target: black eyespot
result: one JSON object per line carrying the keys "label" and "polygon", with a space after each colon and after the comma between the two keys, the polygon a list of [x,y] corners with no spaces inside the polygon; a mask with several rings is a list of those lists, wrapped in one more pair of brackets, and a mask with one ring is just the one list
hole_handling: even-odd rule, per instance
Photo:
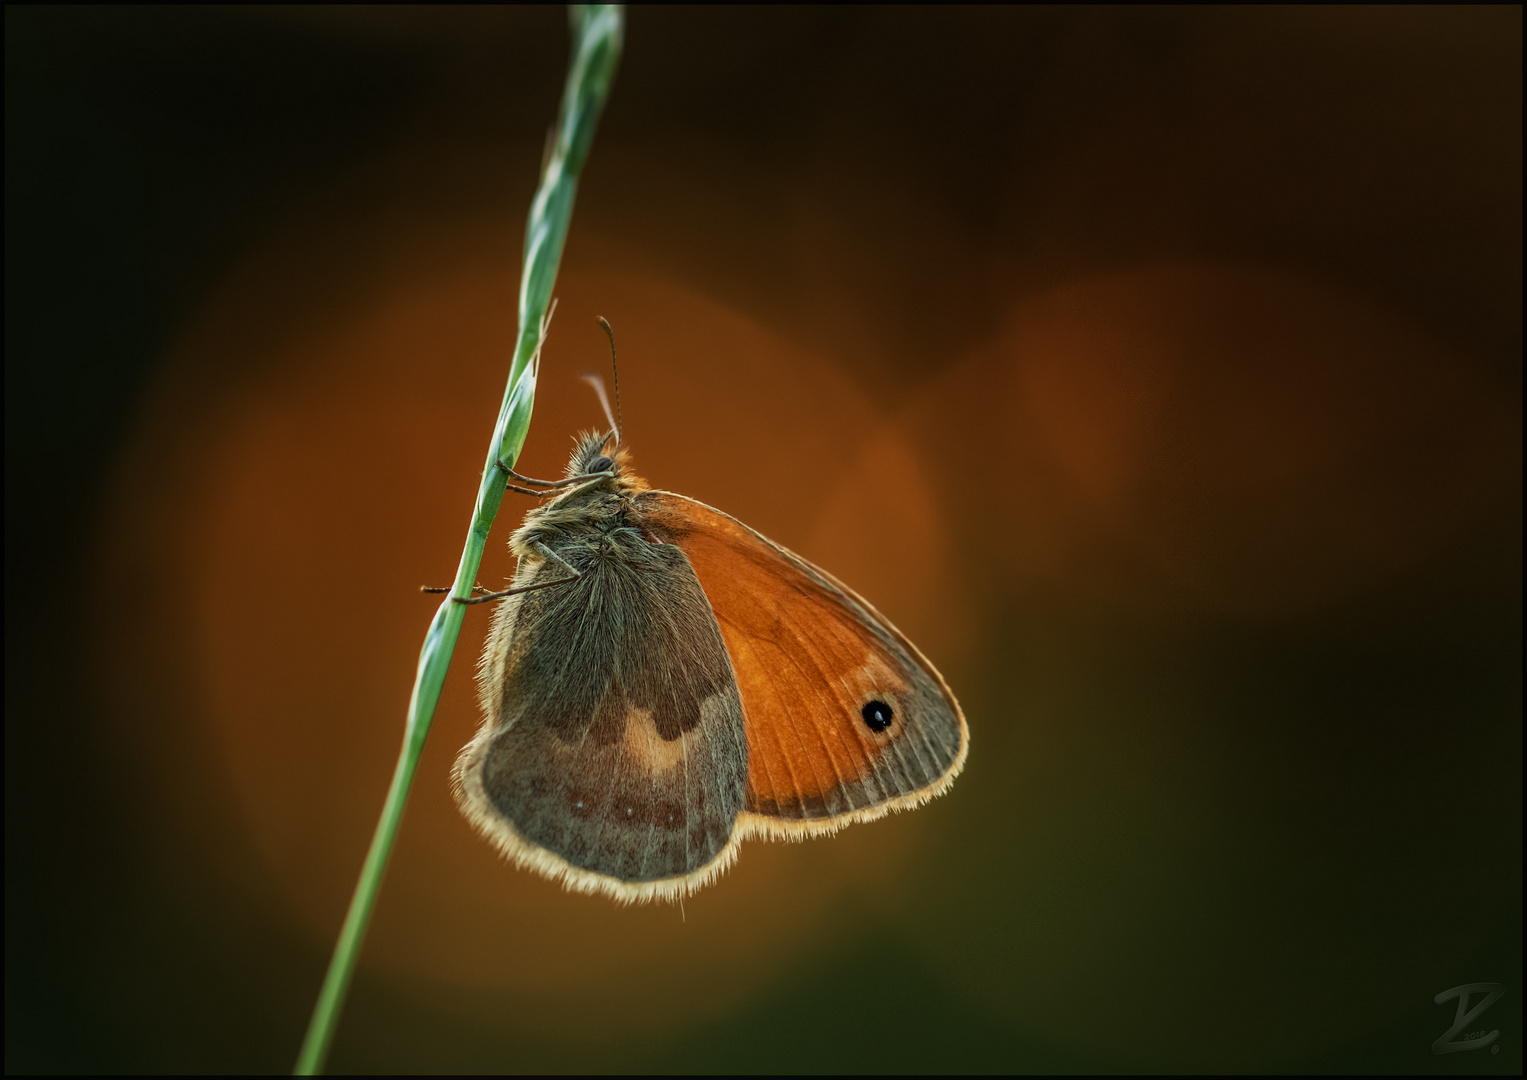
{"label": "black eyespot", "polygon": [[862,717],[871,730],[878,733],[887,729],[891,724],[894,718],[894,712],[890,706],[883,702],[873,699],[862,708]]}
{"label": "black eyespot", "polygon": [[593,473],[613,470],[614,462],[607,456],[600,456],[592,461],[587,468],[587,473]]}

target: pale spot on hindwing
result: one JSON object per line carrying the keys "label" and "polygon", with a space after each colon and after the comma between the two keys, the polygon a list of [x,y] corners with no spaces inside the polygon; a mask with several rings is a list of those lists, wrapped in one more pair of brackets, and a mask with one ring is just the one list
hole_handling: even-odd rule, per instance
{"label": "pale spot on hindwing", "polygon": [[684,763],[684,750],[682,736],[670,740],[660,737],[651,710],[633,706],[627,711],[623,744],[623,752],[627,758],[660,779],[660,787],[672,783],[674,778],[663,774],[670,774]]}

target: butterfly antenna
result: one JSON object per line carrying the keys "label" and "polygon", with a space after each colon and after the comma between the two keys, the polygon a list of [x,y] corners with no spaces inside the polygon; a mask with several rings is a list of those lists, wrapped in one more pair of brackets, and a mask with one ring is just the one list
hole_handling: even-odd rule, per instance
{"label": "butterfly antenna", "polygon": [[604,317],[600,316],[598,321],[604,330],[610,343],[612,362],[612,378],[614,383],[615,401],[615,427],[617,435],[617,446],[622,440],[621,416],[618,377],[618,368],[616,358],[616,352],[612,328],[609,323]]}
{"label": "butterfly antenna", "polygon": [[619,441],[618,426],[613,416],[610,404],[602,377],[595,373],[585,372],[579,377],[593,388],[597,395],[612,429],[616,431],[617,446]]}

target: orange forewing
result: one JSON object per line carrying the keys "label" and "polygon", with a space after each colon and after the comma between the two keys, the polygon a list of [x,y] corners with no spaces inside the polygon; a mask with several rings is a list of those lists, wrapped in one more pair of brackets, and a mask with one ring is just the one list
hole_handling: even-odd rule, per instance
{"label": "orange forewing", "polygon": [[[963,763],[969,735],[957,704],[933,666],[871,606],[829,575],[721,512],[680,495],[649,490],[636,497],[643,522],[656,539],[677,545],[688,556],[715,614],[736,675],[744,710],[749,765],[745,809],[769,831],[828,828],[922,802],[947,787]],[[862,715],[867,703],[889,704],[895,718],[877,732]]]}

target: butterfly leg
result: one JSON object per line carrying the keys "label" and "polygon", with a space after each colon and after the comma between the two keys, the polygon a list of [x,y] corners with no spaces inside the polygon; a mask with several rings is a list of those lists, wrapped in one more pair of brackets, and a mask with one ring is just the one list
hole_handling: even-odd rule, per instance
{"label": "butterfly leg", "polygon": [[548,481],[527,477],[516,472],[501,461],[495,461],[497,468],[513,479],[525,484],[542,485],[549,490],[542,492],[530,491],[511,483],[506,485],[508,489],[527,494],[545,495],[552,494],[555,490],[590,480],[612,476],[613,472],[605,471],[585,474],[554,481]]}
{"label": "butterfly leg", "polygon": [[533,546],[543,557],[554,562],[567,572],[568,576],[549,581],[544,581],[468,598],[452,597],[454,602],[462,604],[476,604],[496,601],[515,595],[572,582],[581,577],[581,573],[563,559],[554,551],[537,541]]}

